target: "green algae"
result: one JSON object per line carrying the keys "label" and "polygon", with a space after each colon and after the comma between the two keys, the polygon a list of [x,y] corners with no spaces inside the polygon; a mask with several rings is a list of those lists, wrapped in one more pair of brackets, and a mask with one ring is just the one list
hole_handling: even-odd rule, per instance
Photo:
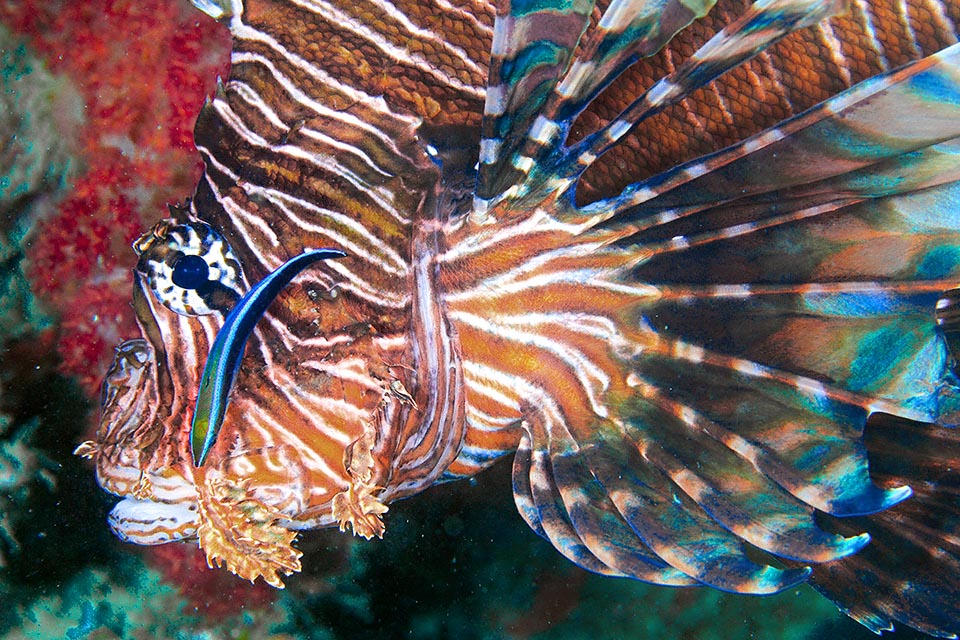
{"label": "green algae", "polygon": [[82,102],[77,91],[68,80],[49,71],[43,61],[35,56],[25,43],[0,25],[0,128],[5,140],[0,147],[0,319],[0,343],[52,325],[51,320],[31,294],[23,269],[23,250],[27,235],[37,219],[41,218],[61,196],[74,166],[76,133],[82,121]]}
{"label": "green algae", "polygon": [[83,108],[79,92],[63,77],[51,73],[42,60],[36,57],[23,42],[0,25],[0,129],[4,134],[4,143],[0,148],[0,214],[5,230],[10,222],[18,218],[27,201],[32,197],[54,191],[66,182],[73,164],[75,134],[82,121]]}

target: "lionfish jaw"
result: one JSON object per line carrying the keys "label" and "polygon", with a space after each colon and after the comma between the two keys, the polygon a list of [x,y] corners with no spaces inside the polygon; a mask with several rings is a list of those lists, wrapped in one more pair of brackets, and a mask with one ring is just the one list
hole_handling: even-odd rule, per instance
{"label": "lionfish jaw", "polygon": [[265,277],[247,292],[229,313],[212,346],[202,376],[190,431],[191,448],[195,466],[200,467],[206,459],[215,442],[225,415],[230,393],[240,365],[246,342],[259,319],[284,287],[297,275],[308,266],[320,260],[345,257],[346,253],[333,249],[316,249],[307,251],[290,259]]}
{"label": "lionfish jaw", "polygon": [[198,515],[196,505],[184,503],[170,503],[127,496],[115,505],[108,516],[108,523],[112,531],[123,541],[148,546],[163,544],[196,536],[198,524]]}

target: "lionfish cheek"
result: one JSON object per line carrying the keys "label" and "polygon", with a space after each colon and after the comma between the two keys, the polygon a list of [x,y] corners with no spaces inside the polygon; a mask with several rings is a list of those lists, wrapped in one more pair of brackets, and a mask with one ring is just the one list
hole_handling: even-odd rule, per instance
{"label": "lionfish cheek", "polygon": [[123,541],[143,545],[158,545],[195,536],[198,523],[197,506],[192,503],[166,503],[127,497],[120,501],[112,510],[108,516],[108,523],[113,532]]}

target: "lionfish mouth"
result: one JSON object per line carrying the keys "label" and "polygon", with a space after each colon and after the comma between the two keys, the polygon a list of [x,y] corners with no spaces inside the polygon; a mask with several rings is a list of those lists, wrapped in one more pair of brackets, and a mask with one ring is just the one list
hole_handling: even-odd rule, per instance
{"label": "lionfish mouth", "polygon": [[104,490],[120,498],[107,517],[111,529],[121,540],[144,545],[155,545],[196,536],[198,517],[196,493],[191,479],[172,469],[166,469],[161,473],[148,473],[145,461],[161,454],[158,449],[164,434],[162,420],[157,420],[157,360],[153,349],[147,340],[140,338],[123,342],[116,349],[115,359],[104,380],[101,395],[101,419],[96,439],[81,443],[73,453],[96,462],[97,482]]}
{"label": "lionfish mouth", "polygon": [[157,545],[179,540],[196,537],[198,522],[198,512],[196,504],[170,503],[127,496],[120,500],[108,514],[108,525],[115,535],[123,541],[143,545]]}

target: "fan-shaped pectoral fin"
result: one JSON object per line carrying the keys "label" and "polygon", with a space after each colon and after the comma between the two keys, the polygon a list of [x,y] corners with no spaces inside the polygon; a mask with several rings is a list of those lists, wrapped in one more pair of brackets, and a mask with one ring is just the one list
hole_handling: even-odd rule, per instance
{"label": "fan-shaped pectoral fin", "polygon": [[297,534],[279,523],[285,518],[278,509],[254,497],[250,479],[233,481],[214,468],[199,473],[201,478],[197,485],[199,514],[197,533],[200,545],[206,555],[208,566],[223,566],[238,576],[253,582],[259,577],[276,588],[283,588],[282,575],[289,575],[301,570],[300,558],[302,554],[291,545]]}
{"label": "fan-shaped pectoral fin", "polygon": [[796,584],[809,576],[809,569],[782,569],[750,560],[741,538],[719,525],[697,502],[685,494],[664,471],[642,457],[636,441],[611,422],[580,431],[550,420],[529,423],[514,464],[514,494],[520,513],[533,529],[548,539],[567,558],[586,569],[607,575],[625,576],[652,583],[679,586],[707,584],[733,592],[772,593]]}
{"label": "fan-shaped pectoral fin", "polygon": [[[514,491],[518,509],[530,526],[576,564],[595,572],[678,586],[704,584],[732,592],[761,594],[778,592],[808,578],[810,568],[783,568],[777,557],[808,563],[828,562],[855,553],[869,542],[869,535],[839,535],[821,529],[815,509],[801,497],[819,495],[813,490],[801,492],[795,484],[817,485],[818,476],[804,477],[801,468],[789,474],[790,456],[779,453],[766,442],[755,446],[767,450],[763,457],[725,428],[711,421],[710,415],[634,379],[634,395],[620,402],[607,420],[598,418],[591,425],[578,425],[555,419],[528,420],[514,466]],[[856,456],[857,442],[837,442],[835,446]],[[848,469],[858,481],[862,466]],[[883,509],[893,498],[875,506]],[[798,432],[792,443],[805,436]],[[877,491],[866,485],[865,492]]]}

